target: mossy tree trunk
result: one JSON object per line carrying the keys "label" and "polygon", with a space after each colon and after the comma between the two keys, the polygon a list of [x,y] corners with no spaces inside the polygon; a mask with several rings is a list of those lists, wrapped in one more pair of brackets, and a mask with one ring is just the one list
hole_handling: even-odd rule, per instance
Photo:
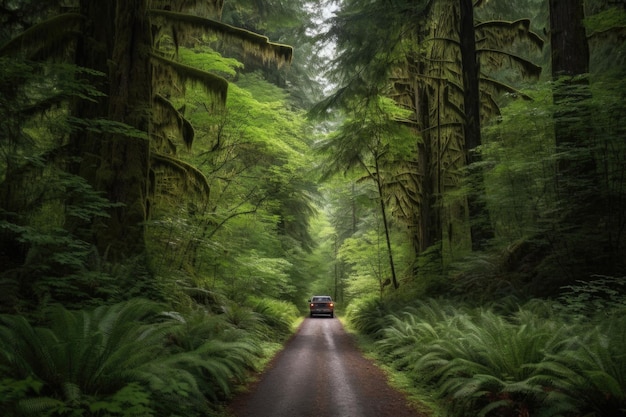
{"label": "mossy tree trunk", "polygon": [[86,240],[94,242],[101,255],[106,255],[112,260],[130,257],[145,252],[144,227],[148,212],[149,138],[152,73],[150,60],[151,42],[150,22],[147,17],[145,0],[125,0],[101,2],[82,0],[81,11],[86,17],[84,30],[85,40],[77,47],[76,64],[103,72],[105,76],[103,80],[95,80],[107,95],[97,103],[80,102],[74,109],[74,115],[84,119],[104,119],[125,124],[136,130],[135,134],[105,127],[97,132],[83,132],[73,137],[72,145],[75,156],[80,158],[74,170],[113,202],[121,204],[110,212],[110,217],[90,226],[90,236],[85,236]]}

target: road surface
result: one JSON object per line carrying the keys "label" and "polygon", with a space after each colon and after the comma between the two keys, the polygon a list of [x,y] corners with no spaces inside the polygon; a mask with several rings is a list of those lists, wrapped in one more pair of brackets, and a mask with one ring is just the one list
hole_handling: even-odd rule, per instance
{"label": "road surface", "polygon": [[320,417],[325,416],[348,417],[425,417],[409,406],[405,397],[388,385],[384,373],[370,361],[362,356],[351,337],[344,330],[339,320],[321,317],[305,319],[299,329],[249,391],[236,397],[230,405],[230,410],[235,417]]}

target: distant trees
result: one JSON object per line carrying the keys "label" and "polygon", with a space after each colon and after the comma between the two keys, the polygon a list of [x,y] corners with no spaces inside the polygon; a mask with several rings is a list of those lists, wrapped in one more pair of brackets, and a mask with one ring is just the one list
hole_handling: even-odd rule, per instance
{"label": "distant trees", "polygon": [[[490,75],[507,68],[523,77],[537,77],[541,69],[522,56],[513,53],[513,45],[525,44],[530,50],[542,47],[543,40],[530,30],[530,21],[474,20],[474,5],[470,2],[442,1],[437,2],[399,2],[393,8],[378,1],[365,6],[357,2],[345,2],[329,34],[337,42],[339,53],[334,73],[341,84],[336,93],[319,106],[323,108],[340,107],[350,112],[380,94],[393,98],[400,106],[409,110],[410,115],[396,121],[414,131],[413,149],[384,169],[397,173],[387,177],[384,187],[387,202],[398,219],[407,226],[417,256],[436,246],[442,263],[449,262],[451,253],[462,251],[467,247],[484,248],[494,234],[485,200],[480,163],[481,123],[498,113],[497,96],[505,92],[515,93],[515,88]],[[468,175],[468,166],[475,162],[477,174]]]}

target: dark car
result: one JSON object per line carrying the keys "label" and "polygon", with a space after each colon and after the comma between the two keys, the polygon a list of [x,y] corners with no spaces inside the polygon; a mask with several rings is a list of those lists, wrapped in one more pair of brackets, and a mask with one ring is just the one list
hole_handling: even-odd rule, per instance
{"label": "dark car", "polygon": [[313,296],[309,301],[310,313],[310,317],[314,317],[314,315],[329,315],[332,319],[334,316],[334,302],[330,296]]}

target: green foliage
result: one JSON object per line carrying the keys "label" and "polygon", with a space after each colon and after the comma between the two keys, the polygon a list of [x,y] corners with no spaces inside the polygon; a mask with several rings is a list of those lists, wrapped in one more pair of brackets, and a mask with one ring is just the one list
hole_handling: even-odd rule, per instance
{"label": "green foliage", "polygon": [[548,352],[544,361],[536,366],[536,382],[545,386],[548,393],[546,401],[556,412],[568,412],[572,415],[611,416],[626,416],[626,359],[623,348],[626,339],[625,322],[622,308],[617,315],[613,316],[602,324],[595,327],[580,325],[568,339],[563,341],[561,349],[555,352]]}
{"label": "green foliage", "polygon": [[[575,323],[571,315],[562,313],[553,302],[534,300],[509,313],[497,313],[493,310],[456,307],[447,300],[427,300],[389,314],[383,318],[385,326],[376,326],[382,320],[374,314],[359,316],[358,329],[378,337],[377,346],[386,361],[409,376],[415,385],[437,399],[448,416],[504,416],[523,415],[560,417],[591,416],[621,416],[625,413],[626,359],[623,350],[626,334],[622,307],[606,308],[608,319],[595,326],[584,322]],[[507,306],[497,306],[502,311],[511,311]],[[374,333],[369,329],[383,327]]]}
{"label": "green foliage", "polygon": [[259,298],[253,296],[247,302],[257,314],[263,325],[263,330],[261,335],[263,339],[275,340],[278,338],[285,338],[293,332],[293,325],[294,321],[299,314],[298,309],[290,302],[267,298]]}
{"label": "green foliage", "polygon": [[585,28],[591,33],[608,31],[613,29],[626,27],[626,11],[615,7],[593,15],[585,19]]}
{"label": "green foliage", "polygon": [[388,315],[392,312],[389,305],[378,297],[372,297],[368,298],[359,298],[351,303],[346,313],[350,321],[351,327],[359,332],[370,336],[377,337],[382,330],[386,328],[389,323]]}
{"label": "green foliage", "polygon": [[[306,253],[315,245],[308,231],[309,218],[313,212],[316,184],[308,172],[308,127],[302,114],[286,108],[284,91],[264,80],[256,73],[237,74],[234,83],[230,85],[226,110],[208,112],[205,94],[200,88],[188,88],[185,99],[175,104],[184,108],[184,116],[190,120],[195,129],[194,152],[180,153],[181,159],[200,168],[210,190],[205,200],[171,198],[180,195],[178,187],[164,188],[159,196],[161,204],[154,212],[148,228],[150,253],[158,258],[154,263],[157,273],[164,277],[188,275],[193,284],[188,286],[222,295],[243,305],[250,293],[293,301],[304,297],[307,285],[305,275]],[[181,55],[185,61],[193,60],[194,65],[214,71],[216,66],[227,72],[238,73],[240,64],[208,52],[208,47],[197,46],[191,51],[181,48]],[[232,307],[224,303],[228,311]]]}
{"label": "green foliage", "polygon": [[91,311],[82,310],[72,311],[59,307],[50,308],[48,325],[37,327],[32,325],[22,316],[0,316],[0,375],[3,406],[15,411],[15,416],[42,415],[74,416],[87,415],[131,416],[207,415],[210,403],[225,398],[234,382],[243,378],[261,350],[250,334],[234,327],[221,317],[214,317],[198,312],[187,317],[177,313],[165,313],[161,305],[143,300],[134,300],[110,306],[101,306]]}
{"label": "green foliage", "polygon": [[607,312],[626,306],[626,282],[624,277],[593,276],[589,281],[580,281],[573,285],[565,286],[562,293],[558,299],[561,303],[561,307],[567,315],[580,320],[587,320],[590,318],[596,318],[599,320],[605,320]]}
{"label": "green foliage", "polygon": [[[27,251],[21,264],[8,264],[0,274],[0,283],[6,290],[3,294],[6,309],[19,307],[23,309],[32,310],[52,302],[61,302],[70,307],[79,307],[96,299],[109,299],[118,296],[119,283],[113,282],[113,278],[104,270],[93,247],[86,239],[82,225],[109,216],[108,210],[120,206],[111,203],[90,187],[84,179],[51,169],[41,179],[40,190],[28,198],[41,200],[41,204],[19,213],[4,213],[0,222],[0,228]],[[19,279],[30,283],[27,293],[22,293],[18,284]]]}
{"label": "green foliage", "polygon": [[113,394],[109,400],[93,402],[89,407],[89,411],[96,415],[104,415],[108,417],[127,417],[138,416],[153,417],[154,413],[150,406],[150,395],[148,391],[138,383],[130,383]]}

